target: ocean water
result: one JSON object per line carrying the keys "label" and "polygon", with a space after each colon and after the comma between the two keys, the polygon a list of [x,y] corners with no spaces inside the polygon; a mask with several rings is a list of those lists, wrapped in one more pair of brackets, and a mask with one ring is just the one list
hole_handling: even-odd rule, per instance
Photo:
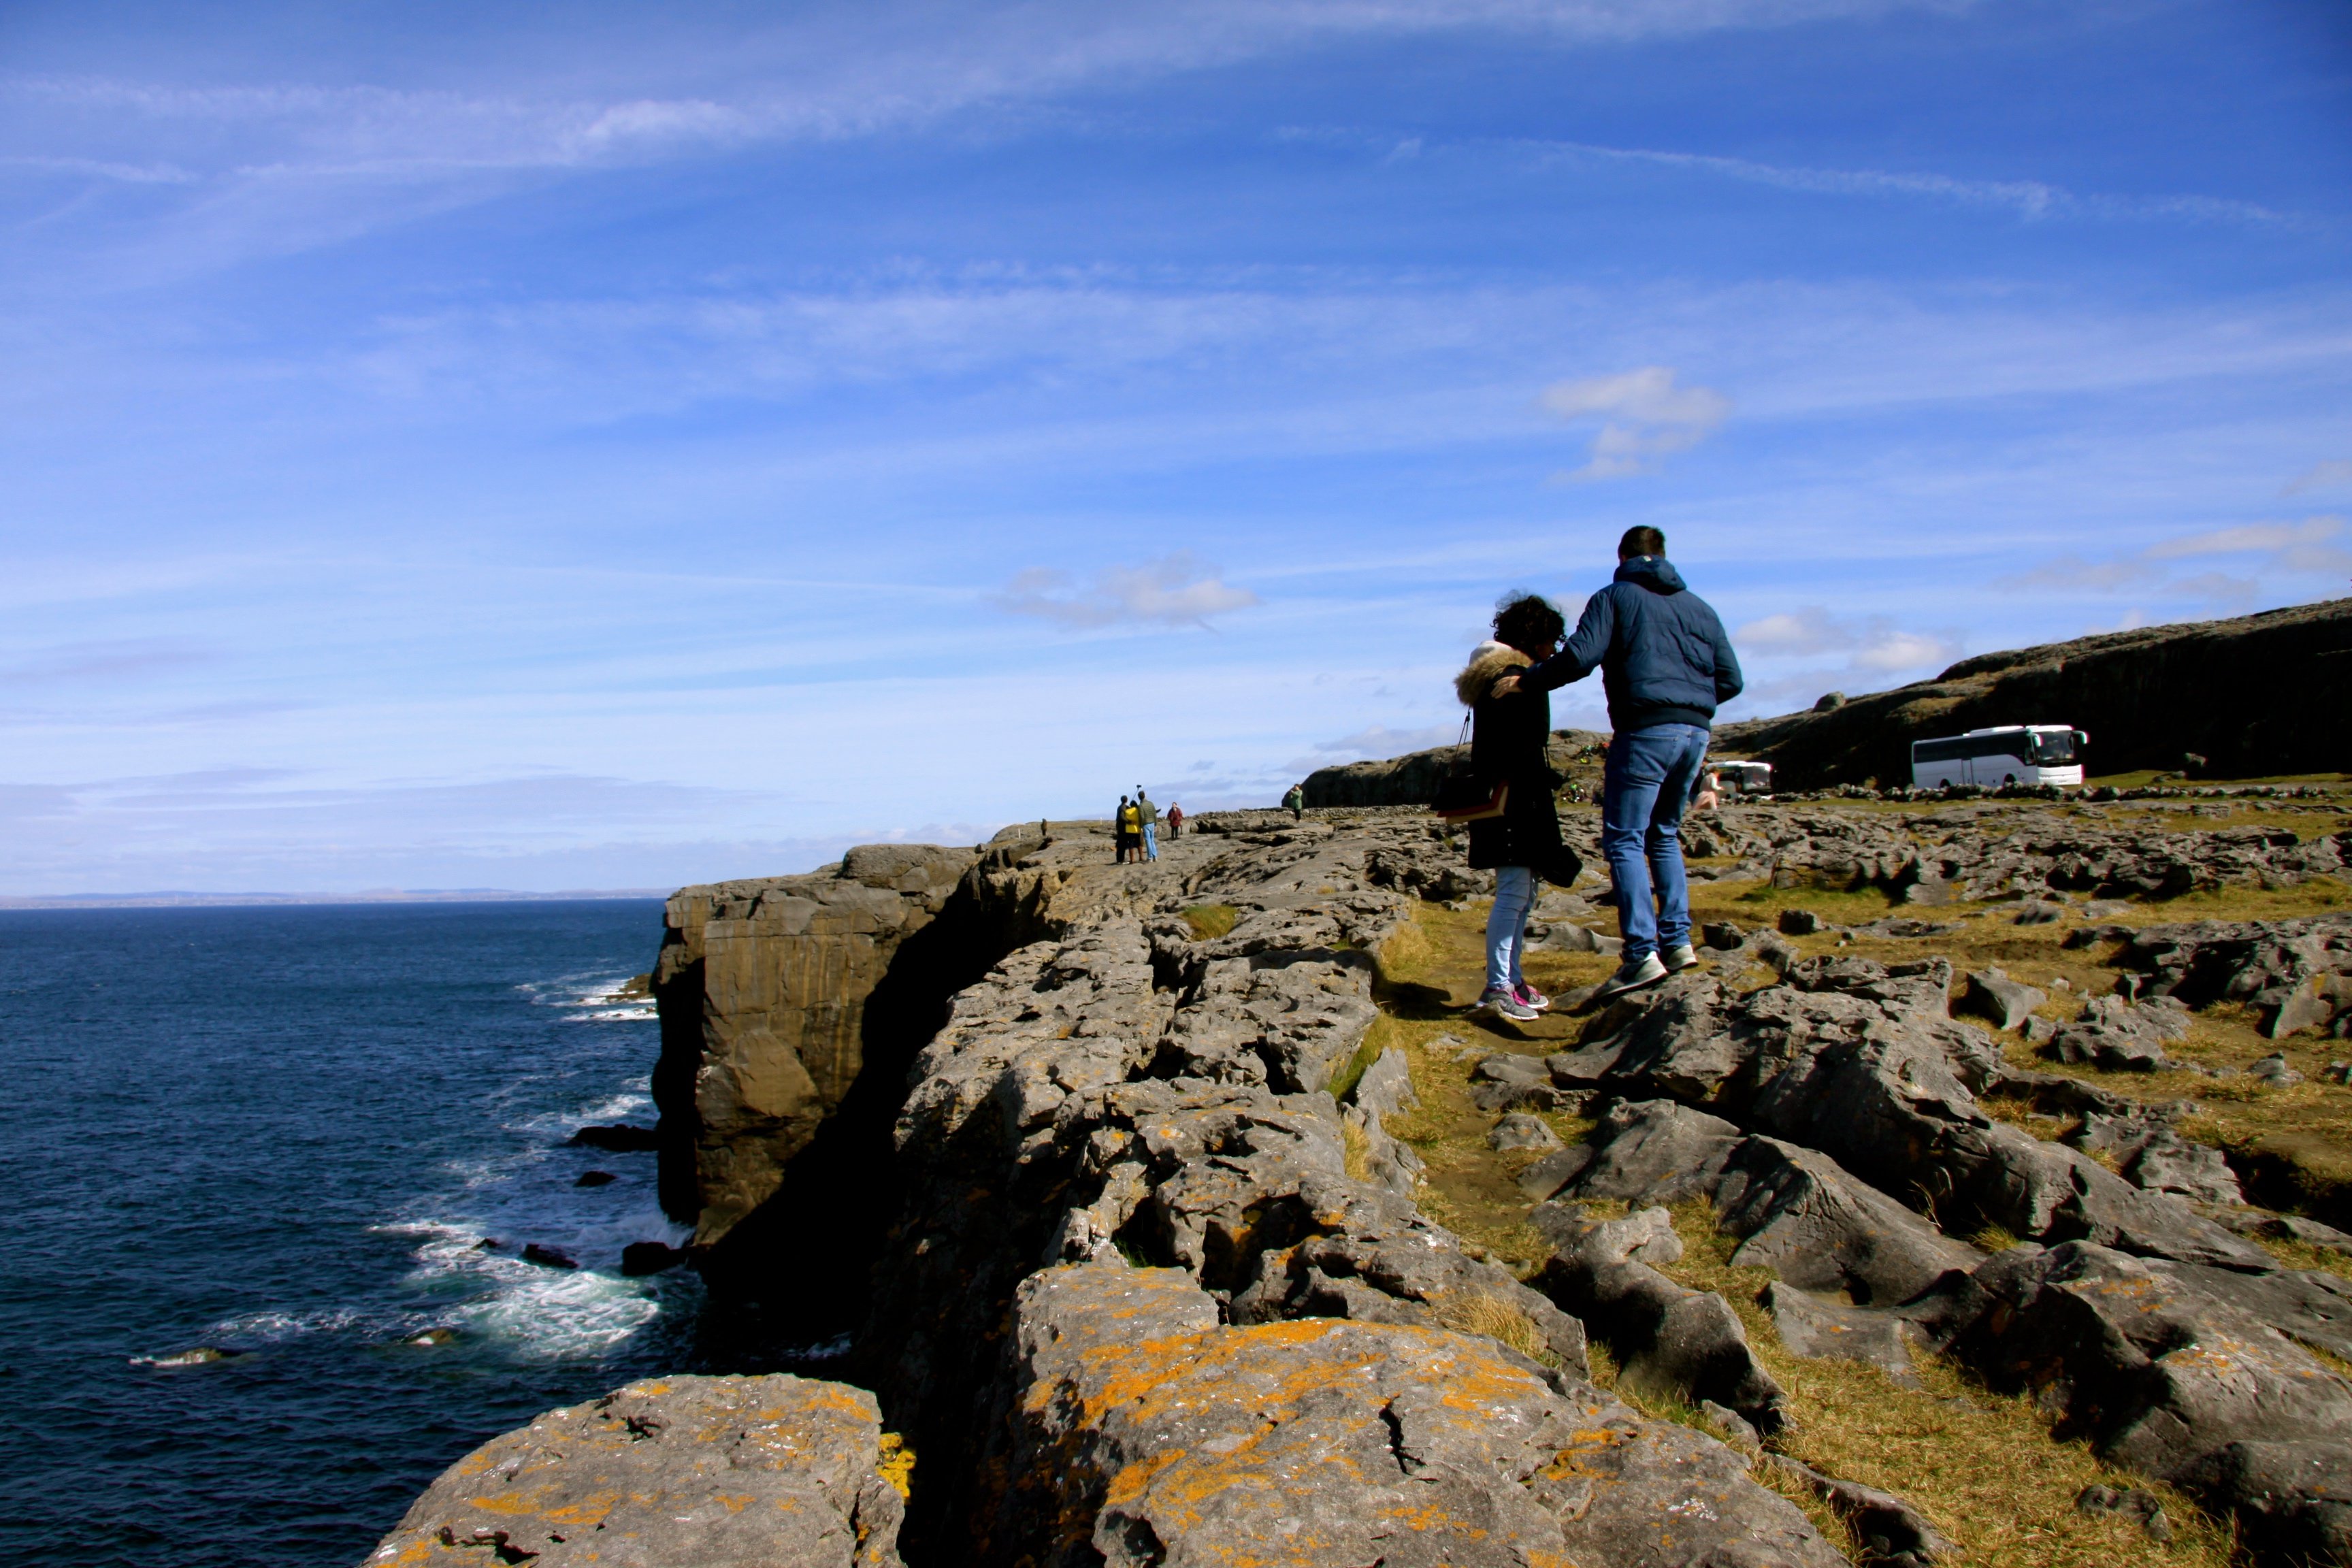
{"label": "ocean water", "polygon": [[[656,1207],[652,1155],[562,1147],[581,1124],[652,1120],[646,1080],[657,1047],[651,1006],[615,999],[621,982],[651,967],[662,925],[655,901],[0,912],[0,1561],[184,1568],[356,1564],[432,1477],[476,1444],[546,1409],[692,1360],[698,1287],[688,1272],[623,1279],[617,1258],[629,1240],[682,1240]],[[145,1364],[201,1345],[243,1352],[230,1360],[173,1369]],[[572,1273],[521,1261],[525,1242],[556,1246],[583,1265]],[[405,1342],[434,1327],[458,1331],[448,1344]],[[591,1169],[619,1178],[601,1187],[574,1184]]]}

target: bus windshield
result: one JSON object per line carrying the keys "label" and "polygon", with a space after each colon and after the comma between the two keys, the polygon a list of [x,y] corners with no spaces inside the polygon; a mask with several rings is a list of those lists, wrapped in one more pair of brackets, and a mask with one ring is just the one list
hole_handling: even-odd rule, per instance
{"label": "bus windshield", "polygon": [[2032,736],[2032,763],[2038,766],[2047,767],[2071,764],[2076,760],[2073,731],[2037,731]]}

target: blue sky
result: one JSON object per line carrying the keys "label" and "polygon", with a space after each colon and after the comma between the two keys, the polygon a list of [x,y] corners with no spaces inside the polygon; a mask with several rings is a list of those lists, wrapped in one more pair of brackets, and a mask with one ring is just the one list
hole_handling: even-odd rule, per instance
{"label": "blue sky", "polygon": [[[863,838],[973,839],[1024,816],[1100,815],[1133,783],[1192,806],[1271,799],[1312,765],[1428,744],[1456,723],[1448,679],[1505,588],[1580,599],[1605,580],[1618,532],[1645,521],[1733,628],[1752,680],[1733,718],[1924,677],[1962,653],[2344,595],[2352,574],[2352,9],[2278,0],[1474,0],[910,5],[6,5],[0,23],[0,893],[646,886],[803,868]],[[1555,721],[1600,723],[1595,689],[1558,693]]]}

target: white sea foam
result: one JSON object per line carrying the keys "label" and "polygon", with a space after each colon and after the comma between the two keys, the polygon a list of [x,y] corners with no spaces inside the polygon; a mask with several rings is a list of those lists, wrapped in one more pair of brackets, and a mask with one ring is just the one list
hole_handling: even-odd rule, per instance
{"label": "white sea foam", "polygon": [[369,1326],[370,1320],[360,1311],[341,1309],[306,1313],[255,1312],[223,1320],[203,1330],[198,1337],[209,1342],[253,1343],[257,1342],[278,1343],[312,1333],[346,1331]]}
{"label": "white sea foam", "polygon": [[[463,1194],[452,1195],[456,1212],[421,1215],[376,1227],[383,1232],[415,1237],[411,1286],[447,1304],[432,1321],[459,1323],[473,1333],[505,1342],[511,1353],[532,1359],[560,1360],[604,1354],[660,1317],[664,1300],[684,1288],[676,1282],[620,1278],[615,1272],[623,1247],[642,1239],[682,1246],[692,1231],[669,1221],[654,1203],[650,1182],[637,1181],[587,1191],[514,1179],[519,1160],[488,1162],[468,1173]],[[521,1247],[532,1242],[555,1249],[583,1265],[575,1271],[523,1261]]]}

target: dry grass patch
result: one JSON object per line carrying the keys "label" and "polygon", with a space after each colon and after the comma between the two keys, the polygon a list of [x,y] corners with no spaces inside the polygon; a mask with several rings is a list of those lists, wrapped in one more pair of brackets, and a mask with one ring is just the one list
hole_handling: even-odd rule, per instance
{"label": "dry grass patch", "polygon": [[[1769,1446],[1827,1473],[1896,1493],[1922,1510],[1961,1549],[1958,1562],[1990,1568],[2086,1568],[2126,1561],[2222,1566],[2229,1562],[2228,1539],[2185,1498],[2160,1486],[2109,1469],[2095,1459],[2082,1441],[2057,1441],[2027,1398],[1996,1394],[1940,1358],[1917,1355],[1921,1388],[1906,1388],[1875,1369],[1854,1363],[1800,1359],[1787,1352],[1758,1299],[1771,1271],[1730,1266],[1737,1242],[1717,1232],[1710,1205],[1699,1200],[1674,1211],[1686,1255],[1662,1271],[1690,1288],[1717,1291],[1740,1316],[1755,1352],[1787,1393],[1789,1425]],[[2171,1547],[2157,1547],[2126,1521],[2075,1513],[2073,1499],[2094,1483],[2153,1489],[2162,1497],[2179,1535]]]}
{"label": "dry grass patch", "polygon": [[1440,1324],[1458,1331],[1494,1339],[1547,1366],[1560,1366],[1559,1356],[1546,1342],[1530,1317],[1517,1305],[1484,1290],[1445,1292],[1429,1303]]}

